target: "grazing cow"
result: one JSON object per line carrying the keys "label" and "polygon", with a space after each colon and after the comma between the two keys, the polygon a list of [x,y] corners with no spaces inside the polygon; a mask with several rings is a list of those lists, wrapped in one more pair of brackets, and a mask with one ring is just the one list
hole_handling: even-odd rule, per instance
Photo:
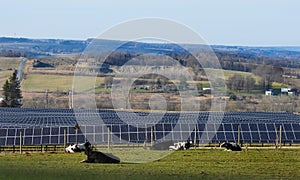
{"label": "grazing cow", "polygon": [[120,163],[120,159],[117,157],[111,154],[107,153],[97,152],[92,150],[91,144],[88,142],[87,142],[84,144],[85,148],[85,153],[87,156],[87,160],[86,160],[82,162],[93,163]]}
{"label": "grazing cow", "polygon": [[85,150],[85,148],[84,144],[73,144],[69,145],[66,149],[65,147],[65,152],[72,153],[77,152],[81,152]]}
{"label": "grazing cow", "polygon": [[240,147],[237,143],[233,143],[225,142],[221,144],[220,147],[224,148],[229,151],[242,151],[241,145]]}

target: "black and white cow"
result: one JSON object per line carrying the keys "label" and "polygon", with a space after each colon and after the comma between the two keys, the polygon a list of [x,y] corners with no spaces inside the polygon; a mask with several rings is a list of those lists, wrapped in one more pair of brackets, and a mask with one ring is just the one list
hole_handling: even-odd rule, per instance
{"label": "black and white cow", "polygon": [[225,150],[234,151],[242,151],[242,150],[241,146],[236,143],[225,142],[220,145],[220,147],[227,149]]}
{"label": "black and white cow", "polygon": [[117,157],[109,153],[105,153],[94,151],[92,149],[91,143],[87,142],[84,144],[85,148],[85,153],[87,156],[87,160],[86,160],[82,162],[91,163],[120,163],[120,159]]}
{"label": "black and white cow", "polygon": [[77,152],[81,152],[85,150],[85,148],[84,143],[82,144],[72,144],[65,148],[65,152],[72,153]]}
{"label": "black and white cow", "polygon": [[188,150],[191,146],[191,142],[189,141],[185,142],[180,142],[174,143],[174,145],[169,146],[169,150]]}

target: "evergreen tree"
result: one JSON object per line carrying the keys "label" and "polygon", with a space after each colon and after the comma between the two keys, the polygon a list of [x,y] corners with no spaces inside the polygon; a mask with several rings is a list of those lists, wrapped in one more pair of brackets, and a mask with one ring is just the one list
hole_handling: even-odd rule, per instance
{"label": "evergreen tree", "polygon": [[8,107],[21,107],[22,105],[22,95],[20,87],[20,82],[17,77],[17,71],[14,71],[13,75],[6,81],[3,87],[3,93],[5,101]]}
{"label": "evergreen tree", "polygon": [[10,85],[8,80],[6,80],[5,84],[3,86],[3,93],[4,99],[7,103],[8,102],[10,95],[10,91],[11,93],[10,89]]}

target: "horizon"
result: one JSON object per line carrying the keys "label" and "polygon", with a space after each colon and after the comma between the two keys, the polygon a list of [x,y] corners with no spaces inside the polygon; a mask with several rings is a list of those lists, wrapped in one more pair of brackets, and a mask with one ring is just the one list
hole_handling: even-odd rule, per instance
{"label": "horizon", "polygon": [[229,0],[225,2],[215,0],[209,1],[199,1],[193,0],[183,2],[179,0],[161,2],[157,0],[149,2],[141,2],[137,0],[120,1],[114,0],[109,2],[92,0],[84,1],[77,0],[70,2],[54,0],[52,1],[47,0],[42,2],[35,0],[29,0],[27,1],[4,1],[2,4],[4,8],[0,13],[3,18],[0,31],[0,36],[56,39],[62,39],[83,40],[89,38],[94,38],[106,30],[118,24],[129,20],[150,17],[154,17],[172,20],[185,25],[197,33],[209,44],[217,44],[229,46],[300,46],[300,37],[298,33],[300,29],[299,21],[300,13],[298,9],[300,2],[295,0],[279,1],[281,0],[266,0],[262,1],[256,0],[241,2],[237,0]]}
{"label": "horizon", "polygon": [[[291,47],[295,47],[300,48],[300,45],[238,45],[216,44],[203,44],[205,45],[212,46],[216,46],[233,47],[248,47],[265,48],[283,48],[287,47],[287,48]],[[4,38],[21,39],[38,40],[58,40],[69,41],[67,40],[74,41],[86,41],[90,39],[98,39],[93,37],[84,39],[73,39],[55,38],[41,38],[33,37],[35,38],[27,37],[18,37],[4,36],[0,36],[0,38]],[[131,42],[145,43],[152,44],[150,43],[157,44],[161,44],[158,42],[151,42],[137,41],[133,41]],[[98,40],[115,41],[122,41],[124,40],[108,39],[100,39]],[[184,43],[180,43],[178,44],[185,45],[200,45],[202,44]],[[167,42],[166,44],[168,44]]]}

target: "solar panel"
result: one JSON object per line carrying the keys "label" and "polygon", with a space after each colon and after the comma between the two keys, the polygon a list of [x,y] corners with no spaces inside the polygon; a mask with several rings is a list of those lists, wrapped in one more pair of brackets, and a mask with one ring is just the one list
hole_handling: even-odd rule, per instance
{"label": "solar panel", "polygon": [[[86,138],[91,141],[102,143],[107,141],[107,128],[109,127],[113,136],[111,137],[114,142],[119,143],[125,143],[120,138],[126,141],[137,142],[150,141],[151,135],[151,127],[153,127],[153,137],[157,140],[164,140],[183,141],[187,138],[194,139],[195,135],[194,131],[196,126],[196,140],[200,143],[200,138],[205,139],[205,143],[209,141],[217,142],[230,141],[237,141],[238,126],[240,123],[241,131],[241,141],[246,142],[274,142],[276,138],[276,132],[279,132],[279,125],[282,124],[282,140],[289,142],[295,142],[300,141],[300,116],[285,112],[274,113],[252,112],[225,112],[222,124],[217,124],[213,123],[224,113],[213,112],[213,113],[204,112],[190,113],[166,113],[161,121],[157,125],[155,117],[160,117],[160,113],[157,113],[147,119],[148,113],[138,112],[138,116],[146,118],[144,124],[139,122],[140,118],[136,118],[129,113],[124,111],[104,110],[95,111],[83,110],[75,110],[80,113],[78,116],[81,121],[80,128],[77,138],[78,141],[85,142]],[[0,108],[0,144],[11,145],[18,144],[19,136],[21,131],[24,138],[23,144],[42,144],[46,143],[53,144],[57,143],[62,145],[64,132],[66,128],[67,143],[75,143],[76,139],[74,126],[76,123],[76,118],[73,110],[67,109],[40,109]],[[132,125],[128,125],[120,119],[117,114],[121,114],[127,121],[131,121]],[[198,125],[189,123],[194,121],[190,118],[194,116],[199,114],[198,119]],[[107,125],[98,125],[98,118],[99,114]],[[180,115],[182,119],[181,124],[176,124]],[[209,117],[212,122],[206,125]]]}
{"label": "solar panel", "polygon": [[283,124],[283,127],[285,131],[292,131],[292,125],[290,124]]}
{"label": "solar panel", "polygon": [[42,144],[49,144],[49,136],[42,136]]}
{"label": "solar panel", "polygon": [[144,142],[146,139],[147,141],[146,134],[147,133],[140,132],[142,133],[138,133],[138,137],[139,141]]}
{"label": "solar panel", "polygon": [[277,137],[276,134],[276,132],[274,131],[269,131],[268,133],[270,140],[274,140],[275,141]]}
{"label": "solar panel", "polygon": [[7,134],[7,129],[0,129],[0,137],[5,137]]}
{"label": "solar panel", "polygon": [[300,131],[296,131],[298,132],[294,132],[295,136],[295,139],[299,141],[300,139]]}
{"label": "solar panel", "polygon": [[295,131],[300,131],[300,124],[292,124],[294,132]]}
{"label": "solar panel", "polygon": [[251,131],[252,141],[253,142],[261,142],[261,140],[258,132],[254,131]]}
{"label": "solar panel", "polygon": [[9,136],[6,140],[6,145],[8,146],[15,145],[18,143],[15,143],[15,138],[9,138]]}
{"label": "solar panel", "polygon": [[32,136],[33,134],[33,129],[29,128],[25,129],[25,135],[28,136]]}
{"label": "solar panel", "polygon": [[58,138],[59,140],[58,136],[51,136],[51,144],[58,144]]}
{"label": "solar panel", "polygon": [[259,134],[260,134],[260,138],[261,142],[268,142],[269,138],[270,140],[268,133],[265,131],[260,131]]}
{"label": "solar panel", "polygon": [[[82,134],[80,134],[77,136],[77,140],[79,142],[86,142],[85,136]],[[74,142],[75,144],[76,142],[76,141]]]}
{"label": "solar panel", "polygon": [[24,140],[24,144],[28,145],[26,144],[32,144],[32,137],[25,137]]}
{"label": "solar panel", "polygon": [[258,130],[261,132],[266,132],[267,131],[266,126],[266,124],[264,123],[260,124],[256,124],[258,125]]}
{"label": "solar panel", "polygon": [[220,140],[225,140],[226,138],[224,132],[225,131],[218,131],[217,134],[217,139]]}
{"label": "solar panel", "polygon": [[41,139],[41,137],[33,137],[33,145],[38,145],[42,144]]}
{"label": "solar panel", "polygon": [[165,132],[169,132],[172,131],[173,128],[171,124],[164,124],[164,130]]}
{"label": "solar panel", "polygon": [[[226,140],[225,138],[223,141],[225,142],[226,141],[235,142],[235,140],[234,135],[232,131],[228,131],[228,132],[225,131]],[[221,138],[220,141],[222,141],[222,140]]]}
{"label": "solar panel", "polygon": [[34,128],[34,135],[41,135],[42,133],[42,129],[40,128]]}
{"label": "solar panel", "polygon": [[76,143],[76,136],[74,135],[70,135],[72,134],[68,135],[68,143]]}
{"label": "solar panel", "polygon": [[138,142],[137,133],[129,133],[130,137],[129,136],[130,140],[128,141],[133,142],[137,142],[137,140]]}
{"label": "solar panel", "polygon": [[0,138],[0,146],[5,146],[6,140],[6,138]]}
{"label": "solar panel", "polygon": [[250,131],[249,126],[248,124],[241,124],[241,130],[244,131],[248,131],[249,132]]}
{"label": "solar panel", "polygon": [[172,134],[172,136],[175,142],[176,141],[181,141],[182,139],[181,132],[179,131],[174,131]]}
{"label": "solar panel", "polygon": [[251,124],[253,123],[249,124],[250,131],[258,131],[258,129],[257,124]]}
{"label": "solar panel", "polygon": [[200,132],[204,131],[205,127],[205,124],[201,123],[200,122],[197,126],[197,131],[201,131]]}
{"label": "solar panel", "polygon": [[51,127],[51,135],[59,135],[59,128],[57,127]]}
{"label": "solar panel", "polygon": [[155,130],[158,131],[164,131],[163,124],[156,124],[155,126]]}
{"label": "solar panel", "polygon": [[8,129],[8,136],[15,136],[16,134],[16,129]]}

